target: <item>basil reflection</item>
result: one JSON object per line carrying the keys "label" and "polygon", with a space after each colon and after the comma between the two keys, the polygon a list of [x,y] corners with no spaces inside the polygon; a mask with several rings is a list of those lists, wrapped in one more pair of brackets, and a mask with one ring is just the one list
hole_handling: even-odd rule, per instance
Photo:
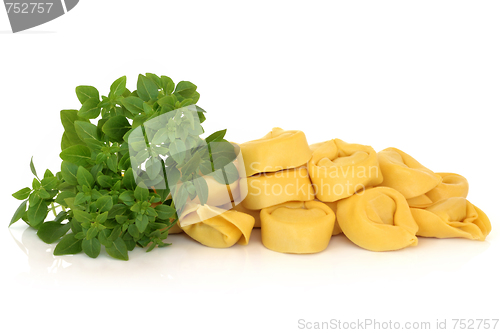
{"label": "basil reflection", "polygon": [[242,200],[238,180],[243,174],[240,169],[244,168],[239,147],[224,140],[217,142],[207,142],[200,137],[203,131],[195,104],[175,110],[171,111],[149,120],[132,131],[128,138],[131,165],[137,185],[151,189],[166,195],[170,194],[174,202],[179,217],[187,203],[217,206],[229,209]]}

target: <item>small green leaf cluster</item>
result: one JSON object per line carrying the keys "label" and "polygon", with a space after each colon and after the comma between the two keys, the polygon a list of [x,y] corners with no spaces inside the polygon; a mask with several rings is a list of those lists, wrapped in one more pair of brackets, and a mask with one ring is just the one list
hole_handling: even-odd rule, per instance
{"label": "small green leaf cluster", "polygon": [[[128,252],[133,250],[136,246],[145,247],[150,251],[154,248],[168,246],[165,240],[171,227],[177,222],[177,215],[168,184],[162,187],[154,183],[158,176],[169,174],[168,180],[182,179],[189,181],[174,192],[175,202],[183,202],[181,194],[190,197],[198,193],[204,204],[208,195],[205,179],[194,176],[202,171],[213,171],[229,159],[234,158],[229,151],[234,152],[233,146],[223,139],[226,130],[214,133],[205,140],[198,138],[204,131],[200,124],[205,120],[204,110],[195,105],[200,97],[195,84],[184,80],[175,85],[171,78],[148,73],[138,77],[136,90],[131,91],[126,88],[126,76],[122,77],[113,82],[107,95],[100,95],[97,89],[91,86],[78,86],[75,92],[82,106],[77,110],[61,110],[60,115],[64,130],[61,141],[61,170],[55,174],[47,170],[41,180],[37,175],[32,159],[30,165],[34,177],[31,189],[26,187],[13,194],[16,199],[23,200],[10,222],[9,226],[21,219],[37,230],[38,238],[47,243],[58,242],[54,251],[55,255],[75,254],[83,252],[94,259],[101,253],[102,246],[111,257],[128,261]],[[133,167],[131,163],[138,155],[130,156],[129,138],[136,129],[144,132],[147,128],[148,121],[168,113],[167,122],[157,128],[154,136],[146,142],[144,160],[148,160],[145,171]],[[202,148],[212,141],[223,144],[225,149],[208,148],[208,164],[201,159]],[[55,219],[46,222],[50,210],[54,213]],[[219,180],[228,183],[225,171]],[[177,111],[187,107],[195,113]],[[160,157],[168,153],[169,157],[164,162]]]}

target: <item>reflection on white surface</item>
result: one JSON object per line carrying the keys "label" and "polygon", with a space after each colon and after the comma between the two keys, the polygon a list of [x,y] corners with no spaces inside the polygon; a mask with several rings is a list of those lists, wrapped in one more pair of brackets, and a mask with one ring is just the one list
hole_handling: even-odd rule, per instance
{"label": "reflection on white surface", "polygon": [[472,259],[488,249],[490,243],[460,239],[433,239],[419,238],[419,245],[399,251],[378,253],[367,251],[356,246],[343,235],[333,237],[327,249],[319,254],[295,255],[278,253],[265,249],[260,240],[260,229],[254,229],[248,246],[236,245],[227,249],[215,249],[201,245],[184,234],[171,235],[168,239],[172,246],[146,253],[144,249],[137,248],[130,253],[130,260],[126,262],[113,259],[105,254],[96,259],[92,259],[83,254],[68,256],[56,256],[52,254],[55,244],[46,244],[37,238],[35,229],[28,228],[10,231],[19,248],[12,251],[21,251],[27,255],[29,270],[18,273],[16,281],[25,285],[62,288],[77,285],[81,287],[95,285],[116,288],[133,285],[139,286],[143,289],[156,288],[191,291],[221,288],[227,292],[239,285],[276,285],[281,287],[303,285],[370,283],[386,281],[388,277],[395,280],[419,279],[433,272],[458,270]]}

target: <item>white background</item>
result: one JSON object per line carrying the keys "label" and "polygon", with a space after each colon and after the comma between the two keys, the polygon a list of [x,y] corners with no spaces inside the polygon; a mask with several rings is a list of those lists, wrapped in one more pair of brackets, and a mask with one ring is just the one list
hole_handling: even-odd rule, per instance
{"label": "white background", "polygon": [[[299,332],[298,321],[355,320],[369,318],[381,321],[426,321],[447,320],[448,329],[453,328],[452,318],[473,319],[499,318],[500,281],[498,116],[500,103],[500,3],[496,1],[174,1],[109,1],[85,0],[63,17],[25,32],[12,35],[5,10],[0,10],[0,106],[2,119],[1,212],[4,227],[0,228],[0,293],[4,308],[0,313],[0,328],[15,331],[105,331],[236,332]],[[494,229],[485,241],[421,239],[417,247],[389,253],[374,253],[358,248],[343,236],[333,237],[327,250],[316,255],[287,255],[269,251],[261,244],[259,231],[253,232],[250,245],[219,250],[205,247],[181,235],[170,236],[173,246],[148,253],[139,248],[130,253],[130,262],[115,261],[105,254],[94,260],[82,255],[53,257],[53,245],[44,244],[22,221],[6,228],[19,203],[10,194],[32,183],[28,160],[33,155],[39,174],[48,168],[59,171],[60,109],[79,108],[74,89],[77,85],[93,85],[106,95],[113,80],[125,74],[132,89],[138,74],[147,72],[168,75],[175,81],[188,80],[198,85],[201,98],[198,104],[207,111],[206,133],[227,128],[227,140],[242,142],[264,136],[273,126],[304,131],[310,143],[335,138],[373,146],[377,151],[392,146],[402,149],[436,172],[456,172],[468,178],[470,185],[469,200],[488,214]]]}

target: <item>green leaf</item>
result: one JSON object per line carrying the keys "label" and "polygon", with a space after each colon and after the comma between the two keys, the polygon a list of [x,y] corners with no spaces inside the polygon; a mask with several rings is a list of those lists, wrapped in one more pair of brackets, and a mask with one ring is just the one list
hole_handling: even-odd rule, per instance
{"label": "green leaf", "polygon": [[110,92],[109,96],[110,98],[114,98],[120,96],[125,92],[126,88],[126,76],[123,76],[114,81],[110,88]]}
{"label": "green leaf", "polygon": [[118,141],[122,140],[123,136],[131,127],[126,117],[122,116],[114,116],[107,120],[102,129],[105,134],[109,136],[113,140]]}
{"label": "green leaf", "polygon": [[62,160],[69,162],[76,165],[83,166],[88,166],[91,162],[91,153],[90,149],[86,146],[80,145],[75,145],[70,147],[63,150],[59,155]]}
{"label": "green leaf", "polygon": [[79,210],[73,210],[74,217],[78,222],[83,223],[89,222],[93,220],[92,219],[91,215],[87,212]]}
{"label": "green leaf", "polygon": [[95,183],[94,179],[92,175],[88,170],[81,166],[79,166],[77,172],[77,178],[78,184],[82,186],[86,186],[90,189],[92,189]]}
{"label": "green leaf", "polygon": [[135,224],[137,227],[140,233],[144,232],[149,222],[147,216],[140,214],[138,214],[135,220]]}
{"label": "green leaf", "polygon": [[160,204],[154,208],[156,211],[160,220],[166,220],[174,216],[176,212],[174,208],[170,206],[164,204]]}
{"label": "green leaf", "polygon": [[92,258],[96,258],[99,256],[101,248],[101,244],[98,239],[94,237],[95,238],[87,239],[83,239],[82,242],[82,248],[85,254]]}
{"label": "green leaf", "polygon": [[129,234],[131,235],[135,238],[140,238],[141,234],[138,229],[136,225],[135,224],[131,224],[128,229]]}
{"label": "green leaf", "polygon": [[98,207],[99,212],[106,212],[110,210],[113,206],[113,200],[111,196],[107,195],[103,195],[103,196],[98,199],[97,199],[96,203],[97,209]]}
{"label": "green leaf", "polygon": [[37,176],[37,175],[34,165],[33,161],[33,157],[32,156],[30,163],[30,167],[31,171],[36,178]]}
{"label": "green leaf", "polygon": [[39,196],[43,199],[47,199],[51,198],[50,194],[43,188],[40,188],[38,191]]}
{"label": "green leaf", "polygon": [[41,185],[39,181],[35,178],[34,178],[32,182],[32,186],[33,190],[37,190],[39,189]]}
{"label": "green leaf", "polygon": [[65,161],[64,160],[61,164],[61,171],[64,181],[71,185],[76,185],[78,184],[76,176],[78,170],[78,166],[69,162]]}
{"label": "green leaf", "polygon": [[123,201],[125,204],[135,202],[134,192],[132,191],[125,191],[119,195],[119,199]]}
{"label": "green leaf", "polygon": [[165,76],[161,76],[161,86],[165,93],[168,95],[172,94],[173,90],[174,92],[175,85],[173,81],[170,77]]}
{"label": "green leaf", "polygon": [[70,229],[71,223],[62,224],[58,222],[46,222],[41,225],[37,233],[39,238],[46,243],[50,244],[58,240],[66,234]]}
{"label": "green leaf", "polygon": [[130,168],[128,168],[124,175],[123,179],[123,183],[125,187],[129,190],[135,190],[136,186],[136,184],[132,169]]}
{"label": "green leaf", "polygon": [[97,130],[97,126],[91,123],[83,121],[75,121],[74,124],[76,132],[78,136],[82,141],[86,139],[90,139],[99,140],[98,137]]}
{"label": "green leaf", "polygon": [[112,206],[112,207],[108,212],[108,218],[114,218],[118,215],[120,215],[124,214],[127,211],[128,207],[122,204],[116,204]]}
{"label": "green leaf", "polygon": [[24,188],[12,194],[13,197],[19,200],[23,200],[27,199],[31,192],[31,189],[27,187]]}
{"label": "green leaf", "polygon": [[41,186],[46,190],[50,190],[56,188],[58,183],[58,181],[56,177],[45,177],[47,178],[43,178],[41,182]]}
{"label": "green leaf", "polygon": [[10,222],[9,226],[21,219],[26,212],[26,208],[28,200],[24,200],[19,206],[13,216]]}
{"label": "green leaf", "polygon": [[99,177],[98,175],[97,181],[100,186],[104,188],[110,188],[114,185],[113,180],[110,176],[104,175],[100,175]]}
{"label": "green leaf", "polygon": [[60,113],[61,122],[65,130],[62,137],[61,145],[61,149],[63,150],[71,146],[80,144],[80,146],[84,144],[78,136],[75,129],[74,122],[78,120],[79,121],[84,121],[88,122],[89,121],[78,116],[78,110],[62,110]]}
{"label": "green leaf", "polygon": [[201,162],[201,158],[199,152],[196,152],[187,163],[181,168],[183,176],[189,176],[195,173]]}
{"label": "green leaf", "polygon": [[27,211],[27,216],[30,223],[30,226],[35,227],[41,223],[42,223],[46,216],[48,211],[47,204],[47,202],[43,200],[39,200],[32,206],[31,204]]}
{"label": "green leaf", "polygon": [[151,100],[155,100],[158,96],[158,88],[156,84],[150,79],[141,74],[140,74],[138,78],[137,85],[137,93],[139,97],[143,100],[147,102]]}
{"label": "green leaf", "polygon": [[80,103],[84,104],[88,99],[92,98],[99,99],[99,93],[97,89],[95,87],[91,86],[77,86],[75,90]]}
{"label": "green leaf", "polygon": [[97,98],[89,98],[84,102],[82,106],[78,112],[78,116],[85,119],[93,119],[99,116],[100,112],[101,112],[101,108],[99,105],[99,99]]}
{"label": "green leaf", "polygon": [[107,158],[106,163],[109,169],[114,172],[117,172],[117,166],[118,162],[117,159],[118,159],[116,155],[114,153]]}
{"label": "green leaf", "polygon": [[122,101],[123,106],[133,114],[137,115],[145,110],[143,110],[143,105],[144,101],[141,99],[137,97],[133,96],[125,97]]}
{"label": "green leaf", "polygon": [[140,186],[136,186],[136,188],[134,192],[134,197],[139,201],[147,201],[149,194],[149,190]]}
{"label": "green leaf", "polygon": [[169,150],[172,157],[179,164],[183,162],[185,157],[186,152],[186,148],[184,142],[178,139],[175,139],[169,146]]}
{"label": "green leaf", "polygon": [[206,138],[205,140],[207,143],[214,142],[220,142],[224,137],[226,133],[227,129],[223,129],[225,130],[222,130],[215,132]]}
{"label": "green leaf", "polygon": [[180,81],[177,85],[175,89],[175,93],[179,93],[182,97],[187,98],[192,97],[195,92],[197,88],[197,86],[192,83],[188,81]]}
{"label": "green leaf", "polygon": [[123,260],[127,260],[129,259],[128,255],[128,251],[125,243],[122,238],[116,238],[118,239],[114,240],[111,246],[105,248],[107,253],[112,257],[118,259]]}
{"label": "green leaf", "polygon": [[207,201],[209,193],[208,185],[207,184],[206,180],[202,177],[198,177],[194,179],[193,178],[193,182],[196,190],[196,193],[200,201],[201,205],[205,205]]}
{"label": "green leaf", "polygon": [[59,255],[76,254],[82,251],[82,240],[80,239],[76,239],[74,234],[73,233],[69,233],[63,237],[57,245],[54,250],[54,255]]}

